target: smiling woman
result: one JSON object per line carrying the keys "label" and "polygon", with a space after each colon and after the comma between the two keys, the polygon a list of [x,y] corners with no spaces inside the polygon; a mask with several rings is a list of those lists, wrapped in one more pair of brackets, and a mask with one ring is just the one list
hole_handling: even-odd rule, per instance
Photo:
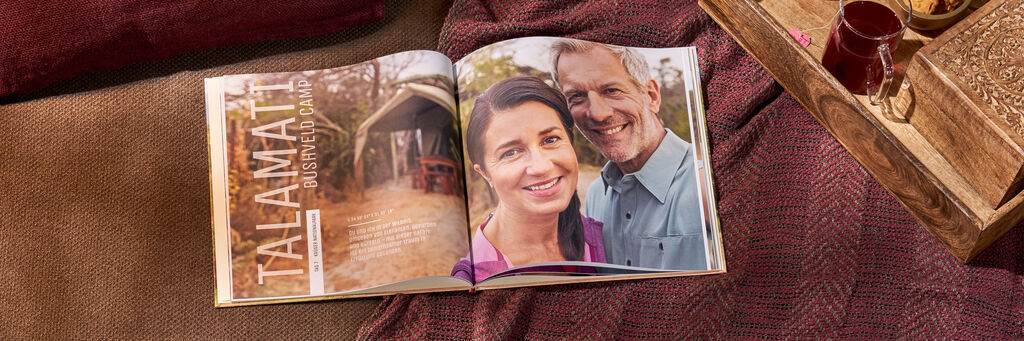
{"label": "smiling woman", "polygon": [[582,261],[605,262],[600,222],[580,215],[580,202],[576,190],[579,173],[575,152],[572,146],[573,119],[561,93],[535,77],[513,77],[494,84],[475,103],[466,132],[467,150],[472,167],[487,183],[498,198],[497,208],[475,233],[472,243],[472,263],[468,255],[454,267],[452,275],[477,282],[503,270],[516,266],[551,261]]}
{"label": "smiling woman", "polygon": [[490,127],[483,136],[483,158],[474,161],[474,170],[482,176],[494,190],[504,205],[499,205],[499,209],[504,208],[509,211],[501,213],[520,215],[525,219],[560,213],[573,197],[578,174],[578,165],[566,128],[562,126],[554,109],[535,101],[530,101],[515,107],[497,112],[492,116]]}

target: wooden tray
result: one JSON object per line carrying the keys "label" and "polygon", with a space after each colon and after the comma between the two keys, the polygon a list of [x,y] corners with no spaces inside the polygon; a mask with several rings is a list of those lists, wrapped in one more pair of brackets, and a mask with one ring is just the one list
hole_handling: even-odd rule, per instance
{"label": "wooden tray", "polygon": [[[870,104],[866,96],[852,94],[824,69],[820,62],[832,19],[838,8],[838,1],[814,0],[699,0],[700,6],[767,69],[779,83],[833,135],[876,180],[880,183],[932,234],[961,262],[967,262],[1024,217],[1024,193],[1012,195],[1000,205],[993,205],[912,125]],[[933,40],[933,36],[908,30],[896,54],[897,65],[907,66],[914,53]],[[792,29],[801,29],[812,39],[811,45],[804,49],[788,32]],[[917,102],[906,115],[911,118],[929,104]],[[986,7],[1001,5],[1002,1],[994,0],[977,11],[984,12]],[[916,70],[910,69],[906,78],[914,78]]]}

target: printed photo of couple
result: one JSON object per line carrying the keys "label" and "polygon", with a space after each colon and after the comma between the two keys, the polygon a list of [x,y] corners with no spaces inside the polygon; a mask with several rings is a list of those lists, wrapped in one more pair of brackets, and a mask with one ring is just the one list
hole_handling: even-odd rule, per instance
{"label": "printed photo of couple", "polygon": [[477,283],[507,270],[532,264],[570,261],[569,265],[546,265],[541,271],[580,273],[603,271],[574,262],[588,262],[654,270],[695,271],[716,270],[721,256],[717,219],[708,211],[714,202],[705,157],[705,139],[703,130],[694,131],[696,102],[701,101],[693,50],[628,48],[561,38],[521,38],[479,50],[457,62],[461,124],[462,122],[472,251],[453,266],[452,275]]}

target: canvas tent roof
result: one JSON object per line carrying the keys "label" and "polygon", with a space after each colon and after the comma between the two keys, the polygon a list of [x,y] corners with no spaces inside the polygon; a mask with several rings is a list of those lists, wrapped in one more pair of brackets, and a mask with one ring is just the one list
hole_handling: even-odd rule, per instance
{"label": "canvas tent roof", "polygon": [[426,130],[439,130],[452,123],[455,111],[454,98],[452,94],[438,87],[419,84],[407,84],[401,89],[377,111],[361,124],[357,131],[356,140],[355,160],[357,178],[361,179],[362,167],[361,159],[369,132],[387,132],[417,129]]}

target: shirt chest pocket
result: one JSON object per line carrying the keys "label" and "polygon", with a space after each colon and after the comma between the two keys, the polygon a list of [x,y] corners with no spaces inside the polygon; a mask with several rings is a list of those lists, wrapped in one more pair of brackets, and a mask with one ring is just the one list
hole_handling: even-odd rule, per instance
{"label": "shirt chest pocket", "polygon": [[641,242],[639,266],[649,268],[678,270],[689,270],[702,267],[704,261],[701,235],[674,235],[672,236],[650,237],[642,237]]}

